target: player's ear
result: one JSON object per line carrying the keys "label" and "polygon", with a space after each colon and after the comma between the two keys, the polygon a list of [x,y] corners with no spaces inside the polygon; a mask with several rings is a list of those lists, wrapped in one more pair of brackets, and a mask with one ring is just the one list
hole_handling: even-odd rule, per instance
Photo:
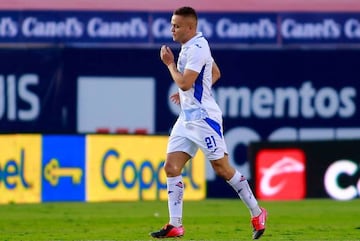
{"label": "player's ear", "polygon": [[192,18],[189,18],[188,21],[188,25],[190,30],[194,30],[194,28],[196,32],[197,25],[196,20]]}

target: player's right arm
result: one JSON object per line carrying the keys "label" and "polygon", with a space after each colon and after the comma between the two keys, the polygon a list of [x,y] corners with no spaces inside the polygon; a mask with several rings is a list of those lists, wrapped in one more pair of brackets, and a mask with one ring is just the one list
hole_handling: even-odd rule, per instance
{"label": "player's right arm", "polygon": [[178,70],[174,60],[174,56],[171,50],[168,46],[163,45],[161,48],[160,53],[160,57],[163,62],[167,67],[170,73],[172,78],[179,88],[183,90],[184,91],[191,89],[199,74],[199,73],[193,70],[189,69],[185,69],[183,74],[178,71]]}
{"label": "player's right arm", "polygon": [[173,63],[167,66],[172,77],[174,81],[179,88],[184,91],[191,89],[197,78],[199,74],[199,73],[190,69],[185,69],[183,74],[178,71],[175,63]]}

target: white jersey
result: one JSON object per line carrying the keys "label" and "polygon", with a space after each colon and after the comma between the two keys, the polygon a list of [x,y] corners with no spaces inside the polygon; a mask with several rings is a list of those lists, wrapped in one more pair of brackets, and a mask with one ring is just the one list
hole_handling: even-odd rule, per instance
{"label": "white jersey", "polygon": [[183,120],[188,121],[203,119],[207,117],[220,122],[221,120],[222,113],[211,92],[212,80],[212,70],[213,60],[208,42],[203,36],[202,33],[196,33],[198,34],[184,44],[182,45],[177,64],[178,71],[183,73],[186,68],[198,72],[199,75],[192,88],[186,91],[179,89],[181,112],[180,116]]}
{"label": "white jersey", "polygon": [[183,45],[179,54],[177,66],[179,72],[184,73],[185,69],[189,69],[199,73],[198,77],[191,89],[184,91],[179,88],[181,112],[179,117],[172,129],[167,149],[167,153],[177,152],[179,151],[187,153],[193,157],[199,148],[203,151],[208,160],[216,160],[222,158],[227,151],[227,148],[223,137],[222,118],[222,113],[211,92],[212,82],[212,70],[213,60],[207,40],[199,33]]}

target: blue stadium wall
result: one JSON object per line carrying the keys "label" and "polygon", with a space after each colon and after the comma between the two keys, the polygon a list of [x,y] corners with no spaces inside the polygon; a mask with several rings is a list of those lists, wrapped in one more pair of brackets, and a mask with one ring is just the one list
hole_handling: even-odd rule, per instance
{"label": "blue stadium wall", "polygon": [[[169,101],[169,97],[176,89],[166,68],[159,59],[159,49],[162,43],[169,44],[177,54],[179,48],[171,42],[171,36],[167,35],[168,25],[161,20],[170,18],[168,13],[126,13],[120,15],[115,12],[103,13],[93,17],[96,12],[62,12],[52,14],[35,11],[25,12],[7,11],[1,19],[2,29],[0,33],[0,132],[5,134],[18,133],[27,133],[79,135],[106,131],[113,135],[124,130],[131,134],[139,130],[152,135],[167,135],[177,116],[178,108]],[[232,13],[227,14],[229,27],[256,27],[245,36],[228,31],[223,33],[219,26],[226,26],[221,13],[207,13],[201,26],[204,33],[208,34],[214,58],[220,67],[222,74],[221,80],[214,86],[214,95],[223,111],[225,135],[232,163],[255,184],[248,152],[250,143],[267,141],[271,142],[280,141],[294,142],[313,141],[340,141],[360,139],[359,106],[360,77],[357,63],[360,56],[358,26],[359,14],[301,14],[249,13],[240,15]],[[104,24],[108,22],[127,24],[141,23],[135,32],[122,33],[117,37],[110,35],[92,37],[89,33],[77,36],[77,27],[102,18]],[[222,180],[215,176],[210,167],[206,164],[207,197],[234,197],[233,190]],[[43,31],[45,26],[50,26],[51,18],[58,19],[58,33]],[[322,31],[306,32],[304,28],[310,23]],[[157,31],[149,33],[145,30],[154,29],[154,19],[159,21]],[[353,175],[355,180],[360,177],[358,169]],[[248,22],[245,26],[235,23]],[[147,25],[148,20],[152,28]]]}

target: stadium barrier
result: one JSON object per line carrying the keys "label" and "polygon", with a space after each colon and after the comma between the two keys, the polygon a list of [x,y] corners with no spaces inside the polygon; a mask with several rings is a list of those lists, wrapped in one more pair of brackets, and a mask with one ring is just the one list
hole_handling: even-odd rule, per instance
{"label": "stadium barrier", "polygon": [[360,154],[359,152],[360,140],[344,140],[342,141],[323,141],[287,142],[265,142],[251,143],[249,147],[249,154],[256,191],[256,195],[263,200],[300,200],[306,198],[331,198],[337,200],[350,200],[360,197]]}
{"label": "stadium barrier", "polygon": [[[0,117],[1,121],[0,133],[80,134],[100,133],[119,134],[155,134],[168,135],[170,127],[176,119],[179,109],[169,100],[169,96],[176,91],[176,87],[171,80],[166,69],[159,59],[159,49],[120,48],[42,48],[8,48],[0,49]],[[358,80],[358,70],[354,65],[360,57],[360,51],[340,49],[308,50],[291,49],[261,50],[220,49],[214,48],[213,54],[222,72],[222,78],[214,87],[213,93],[223,111],[224,123],[224,136],[227,142],[231,163],[247,177],[253,179],[247,155],[247,147],[250,142],[263,141],[298,141],[360,139],[359,110],[358,112],[360,84]],[[234,197],[234,193],[223,181],[215,175],[210,165],[206,162],[207,197]],[[127,56],[126,62],[122,57]]]}
{"label": "stadium barrier", "polygon": [[[162,200],[167,200],[166,179],[163,169],[167,140],[167,136],[123,135],[50,135],[28,134],[8,134],[0,136],[0,204],[11,203],[30,203],[67,201],[90,202],[115,201]],[[196,157],[188,162],[182,173],[186,192],[184,196],[184,200],[203,200],[206,196],[205,159],[203,155],[199,152]]]}

